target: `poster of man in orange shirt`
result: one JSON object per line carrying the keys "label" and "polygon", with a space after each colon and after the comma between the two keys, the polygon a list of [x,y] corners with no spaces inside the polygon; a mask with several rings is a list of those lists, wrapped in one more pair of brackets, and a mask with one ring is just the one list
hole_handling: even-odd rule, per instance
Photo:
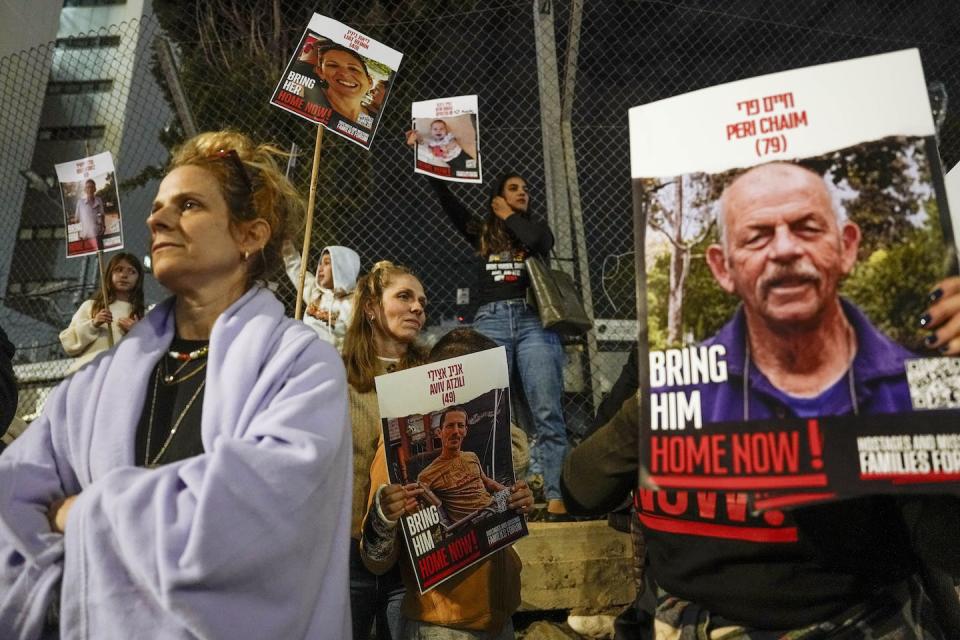
{"label": "poster of man in orange shirt", "polygon": [[523,514],[509,507],[515,477],[511,453],[509,380],[504,347],[497,348],[376,377],[376,385],[382,425],[386,466],[390,483],[417,487],[417,507],[400,518],[404,542],[421,594],[528,534]]}

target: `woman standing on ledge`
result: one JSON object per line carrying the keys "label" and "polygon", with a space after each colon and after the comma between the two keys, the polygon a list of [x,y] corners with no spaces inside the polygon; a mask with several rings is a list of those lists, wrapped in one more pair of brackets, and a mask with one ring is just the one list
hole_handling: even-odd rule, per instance
{"label": "woman standing on ledge", "polygon": [[[534,422],[536,441],[531,457],[536,459],[542,469],[548,521],[567,519],[560,488],[560,477],[567,441],[562,405],[564,354],[558,334],[543,328],[537,311],[526,303],[530,283],[523,263],[529,255],[546,257],[554,245],[554,237],[547,225],[533,218],[528,211],[530,201],[526,181],[518,174],[506,173],[494,184],[487,213],[482,221],[475,218],[451,192],[443,180],[429,179],[442,208],[454,226],[478,254],[479,290],[477,297],[480,305],[474,317],[473,328],[505,347],[511,378],[519,377]],[[407,133],[407,144],[412,146],[416,140],[416,131]]]}

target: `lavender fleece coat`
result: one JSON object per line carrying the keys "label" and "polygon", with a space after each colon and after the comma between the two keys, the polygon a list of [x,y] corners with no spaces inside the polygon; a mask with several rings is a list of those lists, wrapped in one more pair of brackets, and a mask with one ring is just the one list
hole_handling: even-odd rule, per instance
{"label": "lavender fleece coat", "polygon": [[[212,329],[202,417],[202,438],[206,454],[150,470],[133,466],[134,439],[152,368],[173,337],[172,299],[160,304],[118,344],[62,383],[49,397],[43,414],[0,458],[0,638],[37,638],[58,580],[62,577],[61,637],[70,639],[189,638],[317,638],[342,640],[350,637],[348,570],[352,464],[344,368],[336,351],[299,322],[284,317],[282,306],[269,291],[255,287],[223,313]],[[53,500],[78,493],[63,536],[50,531],[45,512]]]}

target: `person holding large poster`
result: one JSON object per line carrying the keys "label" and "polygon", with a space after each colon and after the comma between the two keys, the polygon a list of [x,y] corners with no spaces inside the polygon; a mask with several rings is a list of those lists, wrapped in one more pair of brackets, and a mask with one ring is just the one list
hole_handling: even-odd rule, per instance
{"label": "person holding large poster", "polygon": [[[468,409],[454,404],[439,417],[442,453],[417,474],[417,483],[392,482],[387,469],[397,464],[387,454],[386,440],[381,439],[371,468],[371,487],[361,543],[361,552],[365,565],[379,575],[402,563],[404,581],[407,587],[403,604],[405,621],[403,640],[416,640],[422,637],[512,639],[514,634],[510,617],[520,604],[520,558],[512,547],[502,548],[449,576],[442,570],[444,579],[424,592],[422,588],[422,569],[413,565],[400,519],[419,512],[424,505],[418,500],[425,500],[426,512],[442,505],[451,529],[469,537],[470,519],[493,515],[491,491],[503,491],[503,484],[487,477],[476,453],[463,450],[468,428]],[[429,360],[433,363],[496,348],[496,343],[471,328],[451,330],[434,345]],[[525,481],[520,480],[511,487],[507,508],[526,515],[533,507],[533,496]],[[435,472],[440,466],[448,467],[450,459],[459,467],[439,478]],[[446,501],[431,494],[439,487],[443,492],[454,486]],[[426,530],[418,535],[431,535]]]}
{"label": "person holding large poster", "polygon": [[369,273],[359,279],[355,293],[353,313],[343,346],[343,358],[347,371],[348,388],[353,447],[353,486],[349,554],[349,578],[354,640],[367,640],[375,624],[377,637],[396,638],[401,626],[400,602],[404,592],[399,569],[377,576],[365,567],[360,554],[361,524],[365,513],[370,486],[371,466],[381,435],[380,416],[375,378],[389,372],[404,370],[422,363],[426,355],[417,340],[426,321],[426,297],[420,280],[406,267],[384,260],[374,264]]}
{"label": "person holding large poster", "polygon": [[[735,505],[746,504],[742,493],[729,502],[717,492],[655,491],[640,487],[638,497],[637,524],[653,528],[635,533],[640,537],[638,564],[642,567],[648,588],[655,584],[649,577],[662,575],[673,591],[661,616],[679,627],[681,614],[710,602],[714,612],[727,615],[712,590],[723,594],[765,575],[778,583],[760,584],[757,593],[777,591],[793,596],[801,610],[806,604],[802,578],[795,572],[792,580],[780,581],[771,551],[786,548],[776,531],[785,527],[795,528],[792,515],[777,512],[769,521]],[[640,421],[636,361],[626,366],[614,386],[619,410],[604,417],[603,423],[566,457],[562,478],[565,503],[573,515],[599,516],[623,503],[636,487],[638,472],[638,425]],[[907,517],[913,531],[924,531],[924,535],[914,536],[908,548],[894,549],[895,555],[915,553],[927,565],[923,572],[924,589],[931,590],[930,580],[942,581],[943,569],[930,565],[930,559],[941,557],[949,563],[950,549],[955,549],[950,499],[924,498],[904,500],[900,509],[888,512],[892,519],[866,527],[861,514],[855,520],[866,531],[888,531]],[[938,283],[931,297],[936,303],[926,311],[938,319],[937,340],[950,346],[960,339],[960,278],[954,277]],[[846,559],[846,571],[857,571],[856,555],[870,546],[858,537],[852,543],[842,538],[842,529],[848,522],[831,507],[818,516],[819,506],[805,509],[802,524],[828,529],[837,535],[804,539],[804,546],[813,543],[844,548],[851,544],[856,548]],[[618,623],[651,634],[656,598],[649,593],[638,594],[640,601],[618,618]],[[752,565],[734,569],[734,562],[754,554],[765,559],[764,568],[754,575]],[[686,557],[681,573],[691,571],[689,582],[676,583],[677,557]],[[758,612],[767,605],[740,592],[737,596]],[[706,540],[720,539],[714,553],[699,554]],[[719,500],[736,509],[728,514],[710,508]],[[696,520],[677,510],[679,505],[688,505],[700,515]],[[932,610],[941,616],[939,594],[931,593],[929,597],[938,605]],[[844,579],[853,588],[859,581],[854,574]],[[712,568],[732,564],[717,575]],[[740,542],[736,540],[738,530],[747,527]],[[950,591],[944,595],[957,601],[950,582]],[[816,554],[838,558],[842,553]],[[862,503],[854,502],[853,510],[860,510]],[[699,582],[695,597],[691,586]],[[914,516],[922,512],[924,522]],[[837,581],[836,576],[823,584]]]}
{"label": "person holding large poster", "polygon": [[[640,289],[649,343],[640,345],[641,411],[623,415],[596,436],[637,442],[643,483],[635,499],[652,575],[661,591],[656,611],[656,633],[665,636],[833,638],[957,638],[958,603],[951,577],[960,574],[960,551],[949,533],[960,527],[960,502],[955,495],[909,496],[880,493],[956,493],[957,473],[922,465],[945,457],[956,444],[956,413],[920,410],[910,364],[923,364],[950,390],[955,359],[921,356],[925,347],[955,354],[958,279],[947,277],[942,221],[950,209],[942,193],[927,92],[916,50],[751,78],[635,108],[630,113]],[[597,499],[590,488],[565,475],[571,509]],[[589,441],[576,464],[611,470],[600,447]],[[645,291],[657,269],[673,269],[664,297]],[[879,461],[887,467],[872,475],[866,466]],[[904,82],[893,88],[887,81],[893,74]]]}
{"label": "person holding large poster", "polygon": [[150,311],[115,348],[67,378],[48,398],[43,413],[0,458],[0,637],[141,638],[347,638],[350,630],[347,571],[351,453],[345,375],[338,353],[303,324],[285,316],[283,305],[262,282],[282,271],[280,249],[304,203],[277,164],[282,151],[231,131],[199,134],[175,150],[148,217],[154,275],[174,295]]}

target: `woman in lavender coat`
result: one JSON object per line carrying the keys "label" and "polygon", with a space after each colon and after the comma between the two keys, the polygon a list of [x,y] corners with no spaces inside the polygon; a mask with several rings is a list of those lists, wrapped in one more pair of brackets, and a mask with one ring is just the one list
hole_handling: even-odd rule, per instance
{"label": "woman in lavender coat", "polygon": [[302,324],[285,317],[281,303],[258,282],[281,264],[280,251],[290,217],[301,210],[302,200],[278,169],[274,147],[258,146],[241,134],[221,132],[198,135],[176,151],[147,221],[151,234],[154,276],[175,295],[152,310],[123,340],[64,381],[51,395],[41,417],[0,457],[0,637],[5,638],[226,638],[344,638],[350,635],[347,572],[352,465],[344,369],[336,352]]}

